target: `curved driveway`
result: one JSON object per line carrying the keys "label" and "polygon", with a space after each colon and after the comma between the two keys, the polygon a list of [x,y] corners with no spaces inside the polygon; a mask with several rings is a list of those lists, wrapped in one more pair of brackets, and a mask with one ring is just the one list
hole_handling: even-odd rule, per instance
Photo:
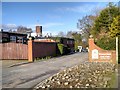
{"label": "curved driveway", "polygon": [[31,88],[37,84],[38,83],[42,81],[56,73],[60,71],[61,70],[66,69],[66,68],[74,66],[84,62],[88,61],[88,53],[76,53],[74,54],[73,54],[65,56],[54,58],[44,61],[34,62],[35,63],[24,64],[17,66],[7,68],[3,68],[2,75],[2,83],[3,88]]}

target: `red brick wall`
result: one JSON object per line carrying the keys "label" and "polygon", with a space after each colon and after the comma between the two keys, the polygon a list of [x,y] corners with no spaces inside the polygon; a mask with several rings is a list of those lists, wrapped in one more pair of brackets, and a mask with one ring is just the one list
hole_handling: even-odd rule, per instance
{"label": "red brick wall", "polygon": [[35,58],[40,58],[46,56],[54,56],[56,53],[56,45],[58,45],[54,42],[42,42],[29,40],[28,43],[28,58],[31,63]]}
{"label": "red brick wall", "polygon": [[26,44],[18,43],[1,43],[0,46],[1,50],[1,54],[0,59],[3,59],[1,60],[6,59],[4,60],[11,59],[28,59],[28,46]]}
{"label": "red brick wall", "polygon": [[[90,38],[89,41],[89,61],[92,62],[109,62],[116,63],[116,51],[114,50],[104,50],[99,47],[98,46],[94,44],[94,39]],[[98,50],[98,58],[94,58],[94,55],[96,54],[92,54],[93,49],[94,50]]]}

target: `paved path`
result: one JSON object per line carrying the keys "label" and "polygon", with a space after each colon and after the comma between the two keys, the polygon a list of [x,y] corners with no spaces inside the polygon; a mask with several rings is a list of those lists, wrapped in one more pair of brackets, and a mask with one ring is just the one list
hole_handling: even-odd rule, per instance
{"label": "paved path", "polygon": [[31,88],[37,84],[38,83],[49,77],[58,72],[61,70],[65,69],[69,67],[71,67],[80,63],[82,63],[88,60],[88,53],[75,53],[75,54],[64,56],[57,58],[53,58],[49,60],[36,62],[27,64],[19,65],[21,66],[16,66],[8,68],[3,68],[2,74],[2,78],[3,80],[2,79],[3,89],[4,87],[7,88]]}

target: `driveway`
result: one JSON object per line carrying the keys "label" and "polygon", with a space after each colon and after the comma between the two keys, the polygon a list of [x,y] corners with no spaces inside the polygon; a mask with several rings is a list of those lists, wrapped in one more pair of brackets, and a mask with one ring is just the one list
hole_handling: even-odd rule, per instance
{"label": "driveway", "polygon": [[88,61],[88,53],[75,53],[75,54],[64,56],[56,58],[48,59],[50,60],[36,62],[27,64],[24,64],[17,66],[7,68],[3,68],[2,75],[2,84],[3,88],[31,88],[33,87],[38,83],[55,74],[60,71],[73,66],[77,65],[81,63],[85,63],[83,62]]}

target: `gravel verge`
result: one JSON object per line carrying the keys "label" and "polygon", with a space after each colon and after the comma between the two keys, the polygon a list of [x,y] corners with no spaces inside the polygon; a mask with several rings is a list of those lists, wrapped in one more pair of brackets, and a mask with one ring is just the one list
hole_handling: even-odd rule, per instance
{"label": "gravel verge", "polygon": [[35,89],[33,90],[38,90],[42,88],[113,88],[117,87],[117,76],[118,70],[117,65],[109,63],[97,62],[87,62],[80,64],[76,66],[69,68],[67,68],[67,69],[56,74],[41,82],[33,88]]}

